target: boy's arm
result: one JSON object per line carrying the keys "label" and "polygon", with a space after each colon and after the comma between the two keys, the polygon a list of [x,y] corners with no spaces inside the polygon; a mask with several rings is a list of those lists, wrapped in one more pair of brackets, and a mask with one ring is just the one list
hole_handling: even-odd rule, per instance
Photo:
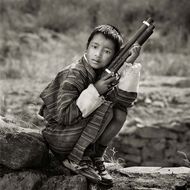
{"label": "boy's arm", "polygon": [[60,124],[63,125],[70,125],[74,124],[78,122],[83,118],[82,113],[76,102],[81,93],[86,87],[88,85],[88,81],[84,72],[79,69],[72,69],[68,72],[64,72],[66,73],[60,72],[56,77],[46,88],[41,94],[40,96],[42,99],[47,109],[46,115],[43,116],[46,118],[51,117]]}
{"label": "boy's arm", "polygon": [[125,111],[127,111],[128,106],[129,107],[132,107],[135,100],[136,100],[139,86],[140,75],[141,65],[140,63],[134,63],[133,65],[131,64],[126,64],[122,66],[121,70],[122,70],[120,74],[121,76],[117,85],[113,90],[108,93],[107,98],[113,102],[115,106]]}
{"label": "boy's arm", "polygon": [[99,93],[92,83],[86,89],[82,91],[82,92],[78,98],[76,102],[77,105],[82,113],[82,115],[85,119],[87,117],[101,105],[105,100],[105,99],[102,95],[101,97]]}
{"label": "boy's arm", "polygon": [[137,95],[139,84],[140,76],[141,64],[139,63],[134,63],[135,59],[136,60],[140,53],[141,47],[138,43],[135,43],[129,52],[130,54],[126,61],[119,70],[118,72],[120,77],[118,82],[117,86],[114,87],[112,91],[108,92],[107,97],[107,98],[113,102],[114,102],[115,106],[125,111],[127,111],[127,108],[132,106],[137,97]]}

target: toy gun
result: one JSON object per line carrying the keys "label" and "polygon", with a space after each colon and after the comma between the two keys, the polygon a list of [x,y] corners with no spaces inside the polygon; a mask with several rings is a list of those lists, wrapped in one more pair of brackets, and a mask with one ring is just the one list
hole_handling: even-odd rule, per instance
{"label": "toy gun", "polygon": [[153,20],[154,19],[150,18],[145,21],[144,20],[142,25],[136,32],[126,43],[120,50],[116,55],[107,68],[103,72],[101,76],[102,77],[108,74],[108,73],[112,73],[112,72],[116,74],[117,72],[124,63],[126,60],[130,55],[129,51],[131,47],[132,47],[135,42],[142,46],[145,42],[151,35],[152,34],[155,27],[153,24]]}

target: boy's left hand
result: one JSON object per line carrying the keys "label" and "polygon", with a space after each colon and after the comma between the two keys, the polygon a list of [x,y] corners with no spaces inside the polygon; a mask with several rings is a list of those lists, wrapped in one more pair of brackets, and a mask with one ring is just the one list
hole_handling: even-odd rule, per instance
{"label": "boy's left hand", "polygon": [[141,66],[141,64],[139,63],[130,64],[132,63],[128,64],[126,64],[122,66],[122,70],[120,74],[121,77],[120,78],[118,85],[119,89],[121,89],[125,91],[132,92],[138,92],[140,76]]}
{"label": "boy's left hand", "polygon": [[141,47],[138,43],[135,43],[129,51],[131,55],[127,58],[126,62],[129,63],[133,64],[135,60],[136,60],[140,53]]}

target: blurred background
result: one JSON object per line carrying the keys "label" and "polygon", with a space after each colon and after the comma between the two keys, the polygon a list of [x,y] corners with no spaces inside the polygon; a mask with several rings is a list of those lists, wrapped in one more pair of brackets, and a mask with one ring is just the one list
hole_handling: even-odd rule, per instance
{"label": "blurred background", "polygon": [[141,26],[142,21],[147,19],[150,16],[154,18],[156,29],[149,42],[145,46],[143,52],[142,59],[144,63],[143,74],[170,75],[189,75],[189,54],[190,42],[189,38],[190,28],[190,1],[186,0],[176,1],[178,0],[161,0],[159,1],[151,0],[90,0],[92,1],[82,0],[78,1],[76,0],[0,0],[0,79],[11,78],[26,78],[44,80],[48,79],[54,76],[57,71],[74,60],[81,56],[85,49],[87,39],[92,29],[99,24],[103,24],[108,23],[114,25],[119,28],[126,40],[135,32],[137,28]]}

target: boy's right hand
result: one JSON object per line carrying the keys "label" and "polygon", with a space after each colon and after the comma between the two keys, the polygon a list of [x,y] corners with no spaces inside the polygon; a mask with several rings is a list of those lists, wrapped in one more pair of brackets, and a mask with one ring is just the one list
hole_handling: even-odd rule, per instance
{"label": "boy's right hand", "polygon": [[102,95],[109,91],[112,86],[112,85],[110,84],[115,83],[117,82],[117,78],[113,73],[109,73],[111,74],[108,74],[97,81],[94,85],[94,86],[97,90],[100,95]]}

